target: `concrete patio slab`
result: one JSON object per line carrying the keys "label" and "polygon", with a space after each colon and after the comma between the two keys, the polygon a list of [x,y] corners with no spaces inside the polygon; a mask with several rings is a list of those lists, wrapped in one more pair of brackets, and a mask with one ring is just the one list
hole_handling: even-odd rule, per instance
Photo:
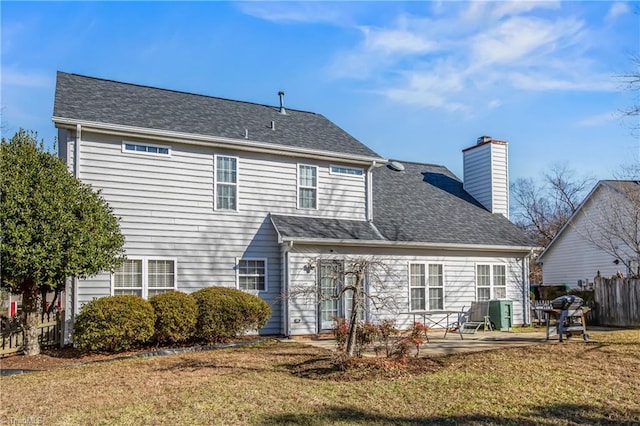
{"label": "concrete patio slab", "polygon": [[[544,331],[539,331],[522,333],[512,332],[502,332],[498,331],[490,332],[478,332],[474,334],[464,334],[461,340],[459,333],[449,333],[444,338],[444,332],[433,331],[428,334],[429,342],[422,346],[420,350],[421,356],[438,356],[462,353],[476,352],[506,348],[513,347],[518,347],[551,342],[546,340],[546,336]],[[310,345],[330,350],[335,350],[335,339],[327,337],[319,338],[297,338],[289,340]]]}

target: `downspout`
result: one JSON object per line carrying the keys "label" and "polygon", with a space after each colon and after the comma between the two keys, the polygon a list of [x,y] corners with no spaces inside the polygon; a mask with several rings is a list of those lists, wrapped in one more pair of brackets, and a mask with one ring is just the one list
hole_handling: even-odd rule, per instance
{"label": "downspout", "polygon": [[[71,291],[68,299],[71,303],[71,309],[66,309],[65,318],[66,327],[64,340],[65,338],[65,344],[72,343],[71,327],[74,322],[79,310],[78,301],[78,281],[77,277],[71,277]],[[76,131],[74,143],[74,176],[78,179],[80,179],[80,157],[82,133],[82,126],[78,123],[76,126]]]}
{"label": "downspout", "polygon": [[286,337],[290,336],[289,311],[289,284],[290,280],[289,261],[289,252],[293,247],[293,242],[281,243],[281,260],[282,264],[281,269],[281,277],[282,282],[281,291],[282,304],[281,308],[282,328],[283,333]]}
{"label": "downspout", "polygon": [[529,260],[533,255],[533,250],[530,250],[529,254],[528,254],[522,258],[522,271],[523,293],[523,319],[524,325],[530,325],[530,284],[528,279],[529,271]]}
{"label": "downspout", "polygon": [[366,220],[372,223],[373,219],[373,202],[372,195],[373,197],[372,178],[372,169],[377,165],[376,161],[373,161],[371,165],[367,170],[367,186],[366,191],[367,189],[366,196],[367,200],[366,201]]}

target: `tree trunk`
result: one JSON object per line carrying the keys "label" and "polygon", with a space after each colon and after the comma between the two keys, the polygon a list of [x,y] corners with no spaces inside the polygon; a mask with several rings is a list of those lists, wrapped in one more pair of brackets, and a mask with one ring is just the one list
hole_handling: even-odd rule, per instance
{"label": "tree trunk", "polygon": [[356,284],[353,289],[353,293],[351,314],[349,330],[347,340],[346,353],[348,357],[352,357],[354,354],[356,344],[358,321],[361,305],[360,301],[361,297],[360,293],[361,291],[361,280],[358,275],[356,278]]}
{"label": "tree trunk", "polygon": [[38,340],[38,325],[39,293],[35,281],[32,277],[28,277],[23,281],[22,296],[22,305],[24,341],[24,354],[28,356],[36,355],[40,354],[40,348]]}
{"label": "tree trunk", "polygon": [[354,297],[352,305],[352,309],[350,321],[349,330],[347,340],[346,353],[348,357],[353,357],[355,349],[356,343],[357,331],[358,321],[357,304],[355,296],[356,292],[354,289]]}

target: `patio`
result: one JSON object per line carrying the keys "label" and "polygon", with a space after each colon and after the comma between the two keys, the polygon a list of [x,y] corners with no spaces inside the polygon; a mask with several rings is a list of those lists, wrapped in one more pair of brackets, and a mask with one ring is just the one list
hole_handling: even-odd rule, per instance
{"label": "patio", "polygon": [[[420,347],[420,356],[430,357],[463,353],[477,352],[514,347],[518,347],[539,344],[547,342],[544,328],[539,331],[523,332],[479,331],[474,334],[464,334],[464,340],[460,339],[458,333],[448,333],[444,339],[444,330],[436,330],[428,332],[429,342]],[[289,341],[303,343],[330,350],[336,349],[335,340],[331,337],[322,337],[318,338],[306,338],[282,339],[283,342]],[[556,339],[549,342],[556,342]]]}

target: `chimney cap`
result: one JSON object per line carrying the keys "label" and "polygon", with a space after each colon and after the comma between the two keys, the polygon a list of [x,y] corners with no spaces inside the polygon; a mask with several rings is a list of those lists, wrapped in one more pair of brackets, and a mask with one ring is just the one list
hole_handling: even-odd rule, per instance
{"label": "chimney cap", "polygon": [[491,138],[493,137],[484,135],[477,138],[477,143],[480,144],[484,143],[489,142],[493,139]]}

